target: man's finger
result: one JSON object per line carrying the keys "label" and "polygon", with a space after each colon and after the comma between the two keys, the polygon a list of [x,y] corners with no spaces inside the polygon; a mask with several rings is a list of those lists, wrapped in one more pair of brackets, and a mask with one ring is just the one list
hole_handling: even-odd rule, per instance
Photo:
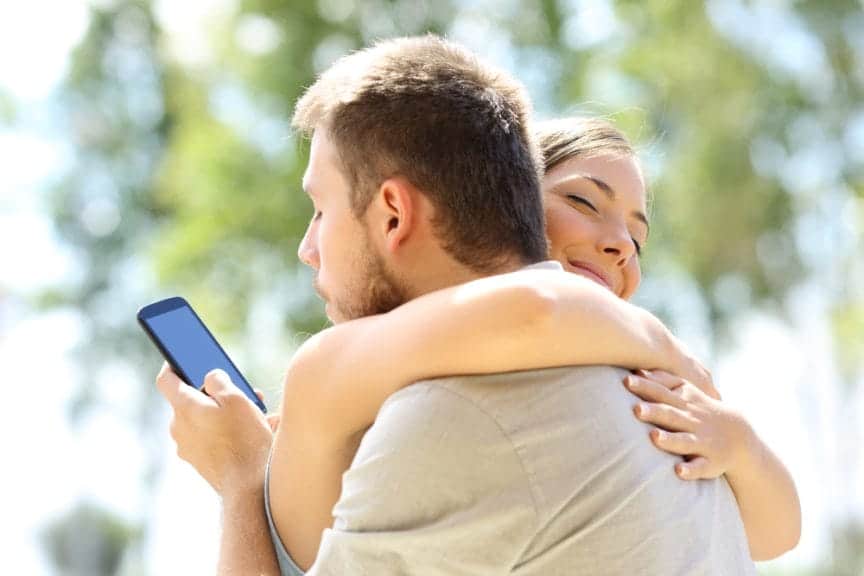
{"label": "man's finger", "polygon": [[168,363],[164,363],[156,380],[156,386],[159,391],[166,399],[175,411],[187,412],[195,406],[212,406],[214,402],[198,390],[193,387],[188,385],[175,374]]}
{"label": "man's finger", "polygon": [[181,389],[185,384],[171,369],[170,365],[166,362],[164,362],[160,371],[156,378],[156,386],[161,395],[173,405],[177,399]]}
{"label": "man's finger", "polygon": [[275,435],[279,427],[281,420],[281,414],[268,414],[267,417],[267,421],[269,426],[271,430]]}
{"label": "man's finger", "polygon": [[242,396],[239,390],[232,382],[227,373],[220,369],[213,369],[205,377],[204,384],[202,388],[203,392],[217,403],[221,405],[227,398],[233,395],[237,395]]}

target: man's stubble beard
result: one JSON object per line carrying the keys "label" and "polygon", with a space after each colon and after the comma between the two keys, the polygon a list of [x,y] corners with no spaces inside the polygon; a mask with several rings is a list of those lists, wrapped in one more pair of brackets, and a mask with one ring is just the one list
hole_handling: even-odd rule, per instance
{"label": "man's stubble beard", "polygon": [[362,240],[358,243],[357,268],[358,275],[344,291],[345,296],[341,299],[334,301],[333,304],[339,316],[338,321],[345,321],[388,312],[409,300],[404,284],[387,267],[383,257],[374,250],[368,236],[368,232],[364,230]]}

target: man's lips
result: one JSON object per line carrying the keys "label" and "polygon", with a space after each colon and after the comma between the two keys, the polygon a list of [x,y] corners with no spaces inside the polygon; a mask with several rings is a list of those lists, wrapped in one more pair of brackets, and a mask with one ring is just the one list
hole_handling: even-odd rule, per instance
{"label": "man's lips", "polygon": [[326,303],[328,302],[328,299],[318,280],[317,274],[312,279],[312,286],[314,291],[320,299]]}
{"label": "man's lips", "polygon": [[614,288],[609,280],[602,270],[590,264],[580,261],[572,260],[568,260],[568,262],[572,268],[576,269],[587,277],[596,281],[607,288],[611,291],[615,292]]}

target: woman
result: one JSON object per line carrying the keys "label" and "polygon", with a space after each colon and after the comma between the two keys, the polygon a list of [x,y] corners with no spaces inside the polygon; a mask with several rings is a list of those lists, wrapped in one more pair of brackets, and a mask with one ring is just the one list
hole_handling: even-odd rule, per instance
{"label": "woman", "polygon": [[707,374],[653,316],[627,302],[641,283],[639,256],[648,236],[645,186],[635,152],[624,136],[608,122],[592,119],[574,119],[541,124],[537,130],[545,161],[543,195],[551,257],[572,274],[549,271],[549,281],[541,293],[519,272],[479,280],[420,297],[387,314],[348,322],[317,334],[298,351],[286,375],[282,419],[292,424],[291,434],[281,435],[274,452],[291,459],[290,476],[272,480],[293,487],[279,492],[279,535],[295,562],[308,567],[315,558],[323,529],[332,525],[331,511],[340,493],[342,473],[349,467],[358,443],[388,395],[420,379],[456,374],[476,374],[555,366],[599,364],[658,369],[649,373],[640,371],[625,380],[627,387],[644,401],[634,408],[635,416],[657,427],[650,434],[657,448],[686,457],[675,468],[681,479],[715,478],[725,473],[737,499],[754,560],[772,558],[794,547],[800,534],[800,510],[794,485],[787,471],[740,415],[720,402]]}

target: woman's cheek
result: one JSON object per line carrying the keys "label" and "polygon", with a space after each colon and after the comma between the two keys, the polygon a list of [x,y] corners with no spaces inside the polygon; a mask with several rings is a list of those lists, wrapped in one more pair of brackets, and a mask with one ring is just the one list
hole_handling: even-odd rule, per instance
{"label": "woman's cheek", "polygon": [[565,247],[586,242],[586,234],[584,218],[575,210],[562,208],[550,211],[547,217],[547,231],[549,238],[551,250],[555,253],[560,252]]}
{"label": "woman's cheek", "polygon": [[628,301],[636,291],[641,283],[641,268],[638,256],[634,256],[625,268],[624,281],[624,289],[620,297]]}

